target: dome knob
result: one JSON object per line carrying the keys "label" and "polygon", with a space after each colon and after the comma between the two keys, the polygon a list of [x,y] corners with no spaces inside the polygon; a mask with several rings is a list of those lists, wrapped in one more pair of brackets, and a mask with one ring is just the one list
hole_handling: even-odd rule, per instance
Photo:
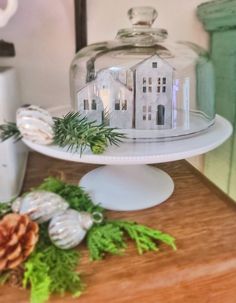
{"label": "dome knob", "polygon": [[135,7],[128,10],[128,16],[133,26],[138,27],[136,26],[147,27],[151,27],[158,15],[157,11],[152,7]]}

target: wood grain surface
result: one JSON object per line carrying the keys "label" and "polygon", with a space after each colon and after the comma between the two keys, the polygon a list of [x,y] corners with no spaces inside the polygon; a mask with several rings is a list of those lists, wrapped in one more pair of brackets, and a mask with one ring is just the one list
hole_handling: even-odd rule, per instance
{"label": "wood grain surface", "polygon": [[[81,264],[79,270],[87,286],[86,291],[80,298],[74,299],[69,296],[61,297],[53,297],[49,302],[108,303],[131,303],[135,302],[142,303],[236,303],[236,208],[233,202],[185,161],[179,161],[170,163],[157,165],[171,175],[175,182],[175,191],[171,198],[160,206],[143,211],[129,212],[109,212],[108,215],[112,218],[119,218],[133,220],[167,232],[176,237],[178,249],[176,253],[164,245],[160,245],[160,252],[147,253],[143,256],[139,256],[136,252],[135,248],[131,243],[126,253],[122,256],[109,256],[104,261],[89,262],[87,252],[83,245],[79,247],[82,254]],[[97,166],[71,163],[46,157],[33,152],[29,159],[27,172],[24,184],[24,191],[39,184],[44,178],[50,175],[60,177],[69,182],[77,183],[79,178]],[[0,302],[9,303],[14,302],[18,303],[29,302],[29,292],[5,286],[0,288]]]}

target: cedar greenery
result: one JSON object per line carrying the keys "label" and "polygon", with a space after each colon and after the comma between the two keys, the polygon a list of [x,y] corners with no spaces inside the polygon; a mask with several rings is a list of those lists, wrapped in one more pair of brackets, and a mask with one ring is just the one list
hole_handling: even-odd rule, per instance
{"label": "cedar greenery", "polygon": [[104,210],[101,206],[97,205],[95,205],[88,194],[80,187],[79,186],[65,183],[55,178],[51,177],[48,178],[44,180],[44,182],[36,189],[43,190],[53,192],[61,196],[69,203],[70,207],[70,208],[74,209],[78,211],[86,211],[91,213],[96,212],[103,212]]}
{"label": "cedar greenery", "polygon": [[106,222],[102,225],[97,225],[93,227],[92,228],[88,233],[87,238],[87,246],[89,250],[90,258],[92,260],[99,260],[101,259],[106,255],[104,254],[109,253],[115,255],[119,255],[123,253],[126,246],[125,242],[123,238],[124,234],[122,230],[117,226],[111,223]]}
{"label": "cedar greenery", "polygon": [[40,227],[40,238],[35,251],[25,263],[25,270],[23,284],[24,287],[30,286],[31,292],[31,303],[43,303],[49,298],[51,294],[58,294],[62,295],[66,292],[70,292],[75,297],[80,296],[84,288],[84,286],[81,280],[80,275],[77,271],[77,267],[79,263],[80,256],[78,251],[73,249],[67,250],[62,250],[54,246],[51,242],[48,233],[48,223],[43,223]]}
{"label": "cedar greenery", "polygon": [[126,246],[124,235],[126,235],[135,242],[137,249],[139,254],[149,251],[157,251],[158,249],[157,242],[162,242],[170,246],[176,251],[175,239],[169,235],[160,231],[153,229],[143,225],[138,224],[134,222],[124,221],[108,221],[103,224],[105,225],[97,226],[93,227],[89,232],[87,238],[87,244],[90,254],[90,260],[98,260],[103,258],[106,253],[115,254],[120,254],[125,250]]}
{"label": "cedar greenery", "polygon": [[[96,124],[96,121],[90,122],[87,117],[83,117],[77,112],[70,112],[61,118],[57,117],[53,117],[54,123],[53,127],[54,135],[54,144],[64,148],[65,146],[69,150],[75,152],[80,152],[80,156],[84,152],[86,148],[90,148],[94,154],[100,154],[104,152],[109,145],[119,145],[125,138],[125,134],[119,133],[117,129],[108,127],[103,123],[99,125]],[[22,138],[21,134],[16,124],[17,123],[7,122],[6,124],[0,125],[0,140],[4,141],[12,137],[17,141]]]}
{"label": "cedar greenery", "polygon": [[43,303],[48,300],[51,294],[58,294],[62,295],[66,292],[70,292],[75,297],[80,296],[84,288],[84,286],[81,280],[80,275],[76,270],[79,258],[79,253],[75,250],[62,250],[51,245],[43,250],[36,250],[25,263],[25,269],[23,283],[24,287],[30,286],[31,294],[30,299],[30,303]]}
{"label": "cedar greenery", "polygon": [[[53,293],[62,294],[69,292],[76,297],[80,296],[84,289],[84,285],[81,280],[80,274],[77,272],[80,256],[78,250],[73,249],[67,250],[60,249],[53,245],[48,234],[48,222],[40,224],[40,236],[35,250],[32,255],[28,258],[24,264],[25,271],[23,281],[23,286],[31,288],[31,294],[30,303],[44,303]],[[158,251],[158,243],[162,242],[170,246],[175,250],[175,239],[171,236],[162,232],[134,222],[117,220],[110,221],[105,219],[101,224],[96,224],[88,231],[87,238],[87,246],[91,260],[99,260],[105,257],[106,254],[119,255],[123,254],[127,246],[126,240],[130,239],[134,241],[136,245],[139,255],[149,251]],[[94,205],[90,197],[83,189],[78,186],[65,183],[53,177],[49,177],[36,189],[41,190],[50,191],[62,196],[69,203],[70,207],[78,211],[86,211],[91,213],[98,212],[104,212],[104,209],[98,205]],[[11,202],[0,206],[0,215],[11,211]],[[7,283],[10,272],[3,272],[0,276],[0,284]]]}
{"label": "cedar greenery", "polygon": [[0,202],[0,218],[6,214],[10,212],[11,212],[11,202]]}
{"label": "cedar greenery", "polygon": [[48,300],[48,299],[50,295],[50,288],[51,280],[49,274],[49,269],[48,265],[44,262],[44,256],[43,252],[34,252],[30,257],[25,263],[25,269],[23,281],[23,287],[25,288],[29,286],[30,286],[31,289],[30,300],[31,303],[42,303]]}
{"label": "cedar greenery", "polygon": [[114,128],[106,127],[104,123],[97,125],[96,122],[97,121],[89,122],[86,116],[82,118],[79,113],[70,112],[62,118],[54,118],[54,143],[61,147],[66,147],[70,150],[75,151],[80,151],[81,155],[88,146],[94,154],[100,154],[104,152],[109,145],[117,145],[126,137],[120,133]]}

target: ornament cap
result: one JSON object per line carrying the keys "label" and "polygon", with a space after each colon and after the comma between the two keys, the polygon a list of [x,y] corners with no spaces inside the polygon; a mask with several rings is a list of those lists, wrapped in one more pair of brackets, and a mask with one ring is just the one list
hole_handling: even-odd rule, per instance
{"label": "ornament cap", "polygon": [[93,217],[90,213],[86,212],[80,212],[79,214],[79,218],[81,226],[83,229],[88,230],[91,228],[94,222]]}
{"label": "ornament cap", "polygon": [[14,200],[11,206],[13,212],[15,213],[19,213],[20,211],[21,204],[22,200],[22,198],[18,197],[18,198]]}

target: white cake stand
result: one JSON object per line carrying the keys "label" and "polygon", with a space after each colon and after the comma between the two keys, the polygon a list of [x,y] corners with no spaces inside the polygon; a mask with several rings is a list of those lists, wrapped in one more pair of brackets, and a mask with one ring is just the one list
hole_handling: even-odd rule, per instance
{"label": "white cake stand", "polygon": [[214,125],[210,127],[207,131],[194,136],[173,141],[146,143],[123,143],[118,147],[110,147],[103,155],[94,155],[90,151],[86,151],[81,158],[78,153],[71,153],[66,150],[53,145],[49,146],[39,145],[26,140],[24,141],[30,148],[48,156],[69,161],[107,165],[98,168],[88,173],[81,179],[79,184],[90,194],[94,202],[102,205],[105,209],[123,211],[139,210],[149,208],[157,205],[167,200],[173,192],[174,188],[174,183],[170,176],[162,170],[146,165],[149,164],[166,162],[183,159],[202,154],[214,149],[220,145],[229,138],[232,132],[232,127],[230,123],[220,116],[217,116]]}

